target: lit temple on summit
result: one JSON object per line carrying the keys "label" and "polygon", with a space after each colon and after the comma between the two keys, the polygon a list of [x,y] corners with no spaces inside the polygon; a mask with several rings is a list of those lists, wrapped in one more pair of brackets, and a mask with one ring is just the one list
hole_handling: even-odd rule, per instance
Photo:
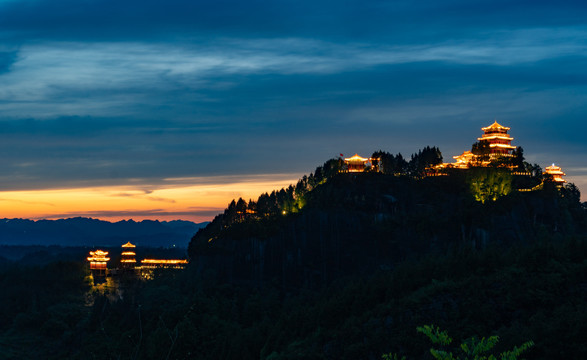
{"label": "lit temple on summit", "polygon": [[497,156],[504,156],[512,155],[512,151],[517,147],[510,144],[513,139],[507,132],[511,128],[500,125],[495,120],[492,125],[482,128],[484,132],[481,138],[477,138],[481,142],[486,142],[489,144],[490,152],[490,157]]}
{"label": "lit temple on summit", "polygon": [[561,177],[567,175],[562,171],[561,167],[557,166],[554,163],[550,166],[546,167],[544,173],[543,173],[546,177],[550,178],[550,180],[558,184],[562,184],[566,182],[566,180]]}
{"label": "lit temple on summit", "polygon": [[[517,175],[530,176],[529,170],[520,169],[523,165],[523,157],[517,164],[513,162],[514,158],[518,155],[516,151],[517,147],[511,144],[513,137],[507,132],[511,129],[494,121],[494,123],[482,129],[484,133],[481,137],[477,138],[478,142],[474,144],[471,151],[465,151],[460,155],[454,157],[455,163],[444,163],[434,166],[433,170],[439,171],[440,175],[446,169],[468,169],[472,167],[484,167],[495,166],[508,168],[512,171],[512,175]],[[562,177],[566,175],[559,166],[553,165],[546,167],[543,173],[543,179],[551,181],[560,186],[567,182]],[[530,191],[527,189],[517,189],[520,191]]]}
{"label": "lit temple on summit", "polygon": [[513,157],[513,151],[518,148],[510,144],[513,139],[508,133],[510,129],[509,127],[503,126],[495,121],[489,126],[481,128],[484,132],[481,138],[477,138],[479,146],[486,149],[484,153],[488,156],[477,155],[471,151],[464,151],[462,155],[453,156],[455,163],[445,163],[440,166],[441,168],[445,167],[462,169],[466,169],[473,165],[480,166],[488,166],[492,160],[496,160],[503,157]]}

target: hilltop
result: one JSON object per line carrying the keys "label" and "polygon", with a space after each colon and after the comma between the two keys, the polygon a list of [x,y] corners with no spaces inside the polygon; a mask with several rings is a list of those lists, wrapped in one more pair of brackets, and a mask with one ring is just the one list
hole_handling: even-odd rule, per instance
{"label": "hilltop", "polygon": [[[350,275],[372,274],[377,271],[393,269],[399,262],[419,258],[427,254],[444,254],[464,249],[504,248],[537,242],[547,238],[564,239],[585,234],[587,227],[586,209],[580,202],[580,192],[572,183],[562,186],[542,178],[542,172],[527,172],[525,176],[514,176],[510,169],[497,166],[444,171],[443,176],[425,176],[430,167],[441,162],[442,157],[438,149],[426,147],[406,162],[401,156],[378,152],[373,155],[397,166],[385,165],[386,172],[377,171],[356,173],[341,172],[343,164],[341,159],[331,159],[313,173],[288,188],[262,195],[255,201],[235,200],[206,227],[199,230],[190,242],[188,253],[200,271],[215,273],[220,279],[232,282],[261,285],[269,281],[288,286],[324,285],[335,279]],[[534,170],[536,165],[526,165]]]}

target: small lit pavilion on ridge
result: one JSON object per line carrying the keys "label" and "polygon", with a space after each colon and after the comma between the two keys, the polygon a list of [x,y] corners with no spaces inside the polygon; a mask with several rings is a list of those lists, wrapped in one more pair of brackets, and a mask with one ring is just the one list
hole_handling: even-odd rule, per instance
{"label": "small lit pavilion on ridge", "polygon": [[[344,158],[344,163],[343,172],[365,172],[366,170],[374,168],[375,164],[378,164],[380,159],[376,158],[364,158],[356,154],[349,158]],[[377,170],[377,168],[374,169]]]}
{"label": "small lit pavilion on ridge", "polygon": [[562,171],[561,167],[557,166],[554,163],[550,166],[546,167],[544,172],[542,173],[546,176],[545,177],[558,184],[563,184],[567,182],[561,177],[567,175]]}

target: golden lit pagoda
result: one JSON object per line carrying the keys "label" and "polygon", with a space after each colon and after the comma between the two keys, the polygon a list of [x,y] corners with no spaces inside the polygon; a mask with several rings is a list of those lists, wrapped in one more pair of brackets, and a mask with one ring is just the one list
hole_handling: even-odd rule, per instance
{"label": "golden lit pagoda", "polygon": [[446,167],[462,169],[468,169],[471,165],[480,166],[489,166],[492,160],[495,160],[503,156],[509,157],[513,156],[513,151],[518,148],[510,144],[513,139],[508,133],[510,129],[509,127],[503,126],[495,121],[489,126],[481,128],[484,131],[483,136],[477,139],[482,145],[487,145],[489,149],[488,157],[475,154],[471,151],[464,151],[461,155],[453,156],[455,163],[444,163],[439,166],[436,166],[437,169]]}
{"label": "golden lit pagoda", "polygon": [[546,168],[543,174],[552,181],[558,184],[562,184],[566,182],[566,180],[561,177],[567,175],[562,171],[561,167],[557,166],[553,163],[551,166],[547,167]]}
{"label": "golden lit pagoda", "polygon": [[136,254],[134,250],[136,247],[135,245],[129,242],[125,243],[127,244],[122,245],[123,250],[121,254],[121,260],[120,260],[122,269],[123,268],[134,268],[136,263],[136,259],[135,258]]}
{"label": "golden lit pagoda", "polygon": [[95,276],[105,276],[107,269],[107,261],[111,260],[108,256],[108,252],[100,250],[90,251],[89,254],[90,255],[87,259],[90,263],[90,269]]}
{"label": "golden lit pagoda", "polygon": [[481,138],[478,138],[479,141],[485,141],[489,143],[490,153],[490,157],[503,156],[512,155],[513,150],[517,147],[510,144],[513,139],[507,132],[511,128],[500,125],[495,120],[494,123],[487,127],[483,127],[482,129],[484,133]]}

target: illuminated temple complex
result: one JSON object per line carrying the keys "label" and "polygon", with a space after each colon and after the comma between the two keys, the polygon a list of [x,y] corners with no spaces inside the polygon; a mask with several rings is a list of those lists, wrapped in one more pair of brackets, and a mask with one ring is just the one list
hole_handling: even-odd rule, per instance
{"label": "illuminated temple complex", "polygon": [[107,251],[98,250],[90,251],[87,259],[91,273],[94,278],[104,278],[107,276],[129,275],[134,276],[141,276],[148,279],[152,274],[152,270],[157,269],[183,269],[188,264],[188,260],[182,259],[142,259],[139,266],[136,257],[136,245],[128,242],[122,246],[122,250],[120,256],[120,262],[118,268],[109,269],[107,263],[110,259]]}
{"label": "illuminated temple complex", "polygon": [[[473,166],[490,166],[493,161],[505,157],[513,157],[517,147],[511,144],[513,137],[507,132],[511,129],[494,121],[491,125],[482,128],[483,134],[481,137],[477,138],[478,142],[473,147],[472,151],[465,151],[460,155],[454,157],[455,163],[444,163],[435,167],[436,171],[444,168],[467,169]],[[567,182],[562,177],[566,175],[559,166],[553,165],[546,167],[543,173],[543,178],[548,179],[561,186]],[[513,175],[528,175],[530,173],[515,171],[515,165],[500,165],[510,168]],[[476,145],[478,150],[477,155],[474,153]]]}
{"label": "illuminated temple complex", "polygon": [[464,151],[463,154],[453,157],[456,161],[453,163],[445,163],[440,167],[447,167],[464,169],[468,168],[472,165],[481,166],[488,166],[492,160],[498,159],[501,157],[512,157],[516,146],[510,145],[513,138],[508,132],[511,128],[501,125],[494,120],[494,123],[486,127],[482,127],[483,135],[477,139],[480,147],[485,147],[486,157],[474,154],[472,151]]}

